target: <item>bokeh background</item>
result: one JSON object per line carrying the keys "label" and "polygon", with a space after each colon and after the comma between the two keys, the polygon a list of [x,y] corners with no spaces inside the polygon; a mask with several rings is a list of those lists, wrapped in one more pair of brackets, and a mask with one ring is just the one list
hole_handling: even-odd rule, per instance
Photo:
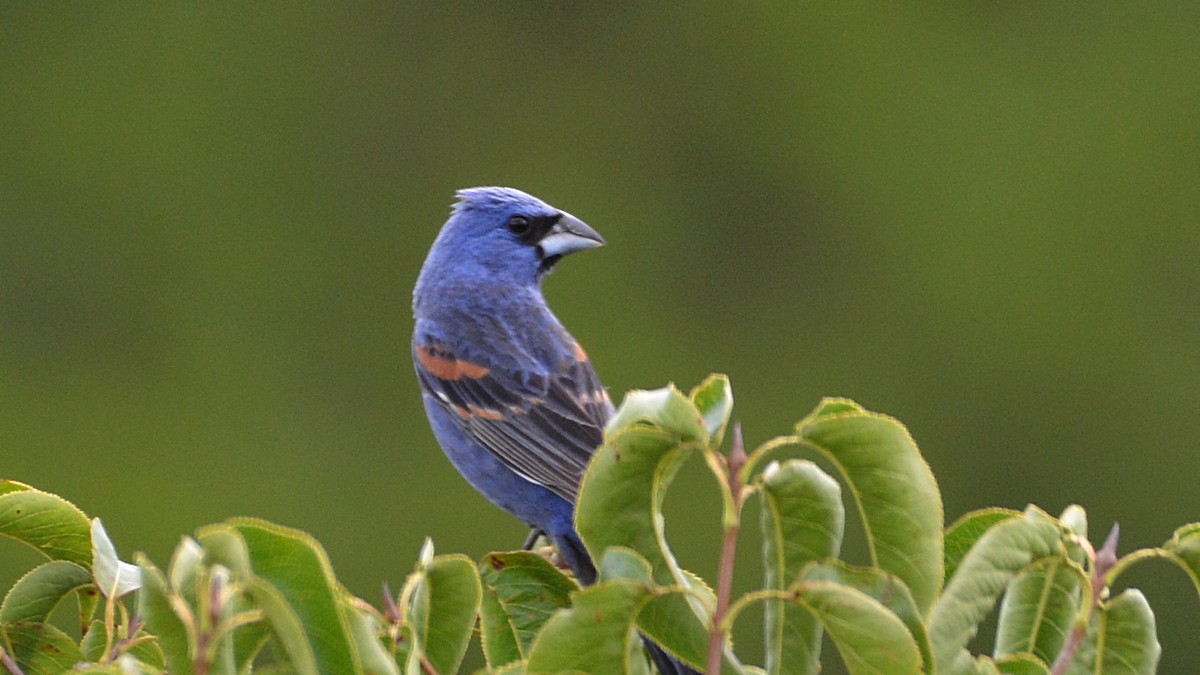
{"label": "bokeh background", "polygon": [[[982,506],[1087,507],[1096,539],[1119,520],[1123,550],[1162,543],[1177,525],[1200,518],[1200,312],[1200,4],[1192,3],[607,3],[59,4],[20,2],[0,5],[0,474],[63,495],[104,520],[121,553],[143,550],[162,565],[181,534],[232,515],[255,515],[307,530],[324,543],[341,578],[355,592],[375,600],[381,580],[398,587],[427,534],[441,551],[475,555],[519,545],[525,529],[478,497],[446,463],[427,429],[409,360],[410,288],[457,188],[488,183],[519,186],[581,217],[609,238],[609,247],[568,259],[546,285],[552,307],[585,345],[613,393],[729,373],[749,443],[784,433],[824,395],[845,395],[907,423],[941,481],[948,520]],[[1180,571],[1158,562],[1129,575],[1159,613],[1164,673],[1195,673],[1200,600]],[[701,466],[687,470],[668,501],[670,530],[684,563],[710,577],[716,564],[716,496]],[[12,543],[0,545],[0,585],[11,584],[33,555]],[[741,588],[756,583],[753,526],[741,551]],[[747,656],[755,653],[757,623],[747,618],[740,634]]]}

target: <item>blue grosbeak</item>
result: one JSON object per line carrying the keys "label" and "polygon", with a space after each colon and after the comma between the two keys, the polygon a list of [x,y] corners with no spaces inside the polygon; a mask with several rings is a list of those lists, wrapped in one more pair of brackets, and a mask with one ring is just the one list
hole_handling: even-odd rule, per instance
{"label": "blue grosbeak", "polygon": [[[579,219],[519,190],[484,186],[458,191],[459,200],[428,254],[414,290],[413,356],[427,414],[436,438],[455,467],[484,497],[551,539],[564,560],[584,585],[594,582],[597,572],[573,525],[574,506],[580,482],[591,455],[602,442],[604,428],[615,408],[584,351],[552,313],[540,291],[543,278],[565,254],[605,244],[602,237]],[[653,659],[663,673],[696,673],[663,652],[656,644],[646,641]]]}

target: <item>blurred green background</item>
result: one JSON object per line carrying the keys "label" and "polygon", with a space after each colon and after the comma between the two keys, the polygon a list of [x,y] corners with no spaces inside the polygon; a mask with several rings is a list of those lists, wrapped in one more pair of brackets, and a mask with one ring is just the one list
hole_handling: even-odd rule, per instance
{"label": "blurred green background", "polygon": [[[428,3],[82,4],[15,3],[0,5],[0,474],[63,495],[103,520],[122,554],[143,550],[162,565],[181,534],[230,515],[255,515],[310,531],[325,544],[340,576],[354,592],[376,600],[382,579],[398,586],[427,534],[441,550],[478,555],[520,544],[525,528],[475,495],[443,458],[426,426],[409,360],[410,288],[457,188],[483,184],[516,185],[580,216],[609,239],[609,247],[570,258],[546,284],[552,307],[587,348],[616,399],[628,388],[695,384],[710,370],[729,373],[750,444],[784,433],[824,395],[845,395],[908,424],[943,487],[948,520],[983,505],[1086,506],[1097,540],[1118,519],[1123,550],[1162,543],[1177,525],[1200,518],[1197,412],[1200,393],[1200,3],[1027,3],[461,3],[434,10]],[[1200,602],[1181,572],[1161,562],[1130,575],[1159,613],[1164,673],[1195,673]],[[683,562],[710,577],[717,562],[716,494],[697,465],[669,498],[669,527]],[[17,544],[0,544],[0,585],[10,584],[31,560]],[[750,588],[757,576],[753,526],[742,549],[740,587]]]}

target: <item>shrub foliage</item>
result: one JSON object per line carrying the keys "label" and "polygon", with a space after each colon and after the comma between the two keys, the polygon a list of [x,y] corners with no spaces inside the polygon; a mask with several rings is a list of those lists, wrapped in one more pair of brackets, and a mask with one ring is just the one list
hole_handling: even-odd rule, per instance
{"label": "shrub foliage", "polygon": [[[489,673],[651,673],[639,634],[707,673],[819,673],[822,641],[828,636],[849,673],[1041,674],[1154,673],[1159,655],[1154,615],[1139,590],[1109,591],[1122,573],[1137,562],[1159,557],[1177,564],[1200,591],[1200,522],[1180,527],[1163,546],[1116,557],[1116,527],[1099,549],[1090,544],[1085,511],[1074,505],[1057,518],[1031,505],[1022,511],[993,508],[967,513],[945,528],[939,488],[910,435],[899,422],[844,399],[825,399],[789,433],[746,453],[738,429],[728,430],[733,398],[726,377],[714,375],[686,395],[673,387],[628,394],[582,482],[576,522],[583,541],[599,562],[599,582],[583,589],[556,565],[550,549],[490,553],[477,563],[459,554],[436,554],[428,541],[402,589],[376,608],[341,587],[320,544],[303,532],[247,517],[209,525],[182,539],[164,570],[141,555],[122,562],[102,525],[62,498],[14,481],[0,481],[0,533],[35,548],[48,559],[14,583],[0,603],[0,673],[46,674],[63,672],[209,674],[268,673],[363,673],[421,675],[458,672],[470,641],[478,634]],[[724,538],[719,576],[712,585],[678,564],[666,540],[661,505],[675,473],[693,456],[704,462],[719,480]],[[762,587],[737,598],[730,595],[734,545],[743,525],[762,529]],[[761,605],[764,664],[742,663],[728,636],[745,609]],[[848,500],[863,524],[870,564],[859,568],[839,560]],[[974,654],[968,646],[998,603],[998,625],[992,654]],[[750,498],[760,499],[760,523],[742,523],[742,505]],[[822,457],[836,477],[797,455]]]}

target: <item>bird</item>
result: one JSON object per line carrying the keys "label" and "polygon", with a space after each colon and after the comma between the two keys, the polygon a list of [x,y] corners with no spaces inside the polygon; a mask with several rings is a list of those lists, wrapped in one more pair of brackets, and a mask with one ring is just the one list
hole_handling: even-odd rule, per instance
{"label": "bird", "polygon": [[[459,190],[450,215],[431,246],[414,287],[412,356],[427,416],[437,442],[459,473],[483,496],[533,529],[533,536],[544,533],[583,586],[595,583],[596,567],[574,527],[574,508],[583,474],[593,453],[602,444],[604,427],[615,412],[613,404],[586,352],[549,309],[542,291],[543,280],[566,255],[606,245],[603,237],[580,219],[522,191],[505,187],[477,187]],[[699,673],[644,637],[651,659],[664,675],[682,675]]]}

